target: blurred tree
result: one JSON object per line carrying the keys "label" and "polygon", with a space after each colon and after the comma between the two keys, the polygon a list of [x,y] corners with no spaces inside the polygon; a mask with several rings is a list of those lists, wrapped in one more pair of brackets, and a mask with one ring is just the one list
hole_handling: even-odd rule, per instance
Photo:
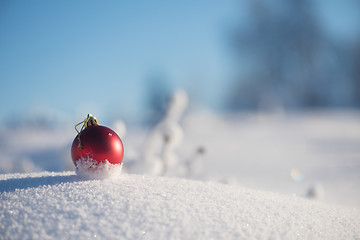
{"label": "blurred tree", "polygon": [[[351,77],[347,78],[343,76],[346,66],[340,62],[342,52],[326,37],[319,26],[310,0],[280,0],[276,1],[254,0],[249,2],[249,8],[250,16],[248,22],[237,29],[232,37],[232,45],[238,60],[238,77],[230,91],[228,105],[232,109],[255,109],[260,108],[271,109],[277,107],[324,107],[333,105],[336,101],[339,105],[348,103],[347,90],[337,92],[336,88],[343,87],[351,81]],[[340,82],[339,78],[346,81]]]}
{"label": "blurred tree", "polygon": [[354,81],[354,99],[355,105],[356,107],[360,107],[360,35],[358,41],[358,42],[354,52],[355,54],[354,75],[355,75],[353,79]]}
{"label": "blurred tree", "polygon": [[154,125],[158,123],[164,116],[166,111],[166,105],[171,95],[171,88],[169,87],[167,79],[164,74],[157,73],[152,75],[146,79],[144,86],[146,87],[145,92],[145,104],[146,109],[145,124],[150,125]]}

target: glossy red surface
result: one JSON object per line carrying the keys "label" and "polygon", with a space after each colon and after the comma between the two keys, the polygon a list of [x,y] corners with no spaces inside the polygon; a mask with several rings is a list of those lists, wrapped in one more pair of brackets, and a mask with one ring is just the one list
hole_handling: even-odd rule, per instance
{"label": "glossy red surface", "polygon": [[74,165],[76,166],[76,161],[81,158],[86,158],[90,157],[100,163],[101,162],[109,161],[112,164],[118,164],[122,163],[124,151],[122,142],[118,135],[114,131],[109,128],[102,126],[89,126],[82,131],[80,135],[81,142],[83,147],[81,149],[79,146],[79,142],[77,136],[75,138],[72,145],[71,150],[71,154]]}

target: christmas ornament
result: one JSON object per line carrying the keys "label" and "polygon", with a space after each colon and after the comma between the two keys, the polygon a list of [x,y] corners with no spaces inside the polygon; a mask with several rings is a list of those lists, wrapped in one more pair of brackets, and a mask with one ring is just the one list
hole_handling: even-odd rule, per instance
{"label": "christmas ornament", "polygon": [[[111,164],[121,164],[122,162],[124,151],[122,142],[118,135],[112,130],[104,126],[100,126],[96,118],[90,114],[88,114],[87,118],[83,121],[76,125],[75,128],[78,133],[74,140],[72,144],[71,150],[71,154],[73,162],[76,168],[79,161],[88,161],[90,160],[94,163],[88,168],[94,168],[97,164],[109,162]],[[83,125],[80,131],[78,131],[77,126],[81,125],[82,123]]]}

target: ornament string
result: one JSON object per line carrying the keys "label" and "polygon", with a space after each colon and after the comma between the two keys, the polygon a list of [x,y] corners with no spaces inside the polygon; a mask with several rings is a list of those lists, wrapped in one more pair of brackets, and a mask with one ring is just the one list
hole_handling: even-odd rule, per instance
{"label": "ornament string", "polygon": [[[88,114],[87,118],[81,122],[75,125],[75,130],[77,131],[78,135],[77,134],[78,142],[78,148],[81,148],[82,150],[83,146],[80,137],[80,136],[82,132],[86,127],[91,126],[91,125],[96,126],[98,125],[98,121],[97,121],[96,117],[95,117],[90,114]],[[82,124],[83,124],[80,130],[80,132],[77,128],[77,127]]]}

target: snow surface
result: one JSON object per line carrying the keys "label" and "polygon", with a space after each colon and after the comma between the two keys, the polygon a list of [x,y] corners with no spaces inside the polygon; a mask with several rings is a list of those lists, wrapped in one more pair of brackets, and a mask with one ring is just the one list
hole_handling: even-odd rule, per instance
{"label": "snow surface", "polygon": [[[220,115],[204,110],[198,110],[188,113],[184,118],[181,125],[184,131],[183,144],[176,150],[181,163],[175,168],[181,171],[183,166],[189,163],[190,167],[185,173],[190,170],[191,174],[184,174],[180,171],[167,176],[173,176],[216,181],[228,184],[291,195],[294,194],[330,203],[360,208],[360,111],[353,110],[292,112],[246,112],[238,114]],[[135,154],[142,150],[142,145],[147,146],[152,139],[145,130],[135,132],[130,129],[127,137],[124,141],[125,148],[124,171],[139,174],[154,174],[149,169],[157,167],[159,160],[152,158],[150,168],[145,158]],[[132,169],[133,159],[147,171],[143,172],[138,169]]]}
{"label": "snow surface", "polygon": [[[290,195],[304,196],[332,204],[337,204],[360,209],[360,111],[355,109],[349,110],[323,110],[296,112],[278,110],[274,112],[244,112],[237,114],[228,114],[218,115],[205,109],[192,106],[180,117],[187,103],[186,95],[179,91],[170,101],[166,115],[153,127],[134,126],[117,119],[110,126],[123,140],[125,151],[122,172],[137,174],[158,175],[195,179],[205,181],[209,180],[238,186]],[[37,124],[29,124],[29,117],[19,118],[23,124],[0,125],[0,174],[50,171],[49,172],[73,171],[74,167],[70,153],[71,144],[76,135],[74,124],[83,118],[79,116],[60,123],[55,121],[58,117],[51,118],[50,125],[40,119]],[[101,123],[102,116],[97,116]]]}
{"label": "snow surface", "polygon": [[0,239],[7,239],[360,239],[360,213],[356,210],[339,207],[294,196],[288,196],[211,182],[203,182],[176,178],[122,174],[118,179],[90,180],[83,180],[73,172],[42,172],[23,174],[0,174]]}
{"label": "snow surface", "polygon": [[75,171],[78,176],[84,179],[99,179],[118,178],[118,176],[120,176],[122,169],[122,164],[111,164],[107,161],[103,162],[98,162],[95,160],[89,157],[85,158],[82,157],[76,161],[76,169]]}

